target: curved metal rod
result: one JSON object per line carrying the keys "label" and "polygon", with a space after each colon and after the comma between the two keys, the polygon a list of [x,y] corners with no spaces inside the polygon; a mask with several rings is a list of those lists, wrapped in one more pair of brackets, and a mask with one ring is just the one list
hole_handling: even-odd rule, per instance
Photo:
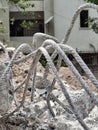
{"label": "curved metal rod", "polygon": [[37,64],[41,56],[41,54],[45,54],[44,55],[47,61],[53,72],[55,77],[60,85],[62,89],[62,93],[63,92],[65,96],[72,108],[74,112],[74,113],[76,116],[78,120],[85,130],[89,130],[89,129],[81,118],[77,112],[76,108],[75,107],[72,102],[72,100],[71,100],[69,95],[65,87],[65,86],[60,78],[56,69],[49,55],[45,49],[41,47],[40,47],[37,52],[33,61],[30,67],[27,78],[24,91],[23,97],[21,105],[14,110],[14,111],[9,114],[4,116],[1,118],[0,119],[4,119],[4,118],[9,116],[18,110],[20,110],[18,109],[22,106],[25,99],[26,91],[27,91],[27,87],[30,77],[30,76],[34,71],[35,67],[36,69],[36,64]]}
{"label": "curved metal rod", "polygon": [[[17,107],[18,102],[16,96],[15,92],[14,94],[13,91],[14,88],[15,90],[15,83],[13,77],[13,72],[11,66],[9,69],[10,76],[9,74],[7,77],[8,78],[7,81],[8,79],[11,85],[10,84],[9,89],[7,86],[7,90],[12,92],[13,94],[14,102],[15,100],[15,104]],[[10,60],[10,57],[8,52],[6,48],[5,47],[2,42],[0,42],[0,46],[1,46],[5,54],[6,60],[7,58],[7,64]],[[2,75],[1,74],[1,76],[2,76]]]}
{"label": "curved metal rod", "polygon": [[76,11],[74,14],[72,18],[72,20],[69,27],[63,40],[62,41],[63,44],[66,44],[68,40],[71,33],[73,27],[78,16],[81,11],[87,8],[90,8],[98,10],[98,5],[90,3],[86,3],[86,4],[81,5]]}
{"label": "curved metal rod", "polygon": [[2,75],[1,79],[6,78],[6,76],[9,72],[9,71],[12,66],[14,62],[14,61],[19,53],[21,51],[23,51],[21,50],[27,47],[29,47],[32,51],[32,48],[27,44],[25,43],[19,46],[14,54],[8,64],[3,74]]}
{"label": "curved metal rod", "polygon": [[34,94],[35,86],[36,74],[37,72],[36,67],[33,73],[33,79],[31,89],[31,101],[34,101]]}
{"label": "curved metal rod", "polygon": [[97,89],[98,89],[98,81],[94,75],[85,63],[76,51],[71,47],[67,45],[62,44],[58,45],[63,49],[61,50],[65,50],[64,51],[69,53],[73,55],[73,56],[80,65],[81,67],[84,71],[88,77],[90,79]]}
{"label": "curved metal rod", "polygon": [[23,106],[25,99],[28,86],[29,78],[30,80],[30,75],[31,75],[33,71],[32,70],[32,65],[31,65],[28,72],[27,79],[26,77],[25,84],[24,91],[21,103],[17,108],[10,113],[6,114],[1,117],[0,116],[0,120],[3,120],[14,114],[16,112]]}
{"label": "curved metal rod", "polygon": [[[30,73],[32,73],[34,72],[34,68],[35,69],[38,62],[42,54],[44,54],[45,57],[49,65],[49,66],[52,70],[56,79],[57,79],[57,81],[61,87],[62,88],[62,92],[63,92],[65,96],[72,108],[72,110],[73,110],[75,115],[82,126],[85,130],[90,130],[88,127],[81,118],[78,113],[75,107],[72,102],[72,100],[71,100],[69,95],[65,87],[65,86],[60,78],[56,69],[49,55],[46,50],[42,47],[41,46],[38,50],[32,63],[30,69],[28,76],[28,80],[30,77]],[[32,68],[32,72],[31,71]]]}
{"label": "curved metal rod", "polygon": [[55,96],[54,95],[53,93],[50,93],[50,97],[54,99],[52,100],[55,100],[61,107],[65,109],[65,111],[66,111],[71,114],[73,114],[72,110],[71,110],[66,106]]}
{"label": "curved metal rod", "polygon": [[[19,53],[21,51],[23,51],[21,50],[27,47],[30,47],[28,48],[33,49],[27,44],[23,44],[21,45],[20,45],[14,54],[12,58],[9,62],[8,65],[5,70],[0,79],[0,83],[1,81],[6,79],[11,67],[12,67],[12,66],[14,62],[14,61]],[[6,114],[2,117],[0,119],[1,120],[6,118],[13,114],[14,112],[18,111],[21,106],[23,105],[25,98],[27,87],[28,83],[28,79],[27,79],[26,79],[24,92],[23,97],[22,103],[12,112],[8,114]],[[28,78],[28,76],[26,77]]]}
{"label": "curved metal rod", "polygon": [[[55,115],[52,109],[50,101],[51,95],[52,90],[56,82],[56,79],[54,77],[53,80],[50,86],[48,86],[49,91],[47,91],[47,103],[49,107],[53,117],[55,116]],[[56,67],[57,71],[59,71],[61,65],[62,59],[62,58],[59,54],[58,59]],[[44,85],[47,86],[47,83]],[[67,109],[65,105],[66,111]],[[47,69],[47,68],[46,67],[46,69]],[[47,78],[47,77],[46,76],[46,78]],[[47,88],[47,87],[46,86],[46,88]]]}
{"label": "curved metal rod", "polygon": [[[36,33],[33,35],[32,44],[34,50],[38,48],[38,46],[41,46],[45,40],[49,39],[53,40],[57,43],[59,43],[58,39],[57,38],[47,34],[41,33]],[[49,70],[49,66],[50,65],[46,64],[44,73],[43,80],[46,81]],[[53,53],[51,57],[53,59],[57,56],[57,52],[56,51],[54,52]],[[51,47],[46,48],[48,49]],[[60,62],[59,59],[58,62]],[[61,66],[60,63],[59,66]],[[58,66],[58,65],[57,64],[57,66]],[[55,84],[55,83],[54,82],[54,84]],[[46,86],[46,85],[45,84],[45,86]],[[32,93],[32,95],[33,95],[33,94]]]}
{"label": "curved metal rod", "polygon": [[[39,54],[43,53],[49,65],[52,70],[57,81],[61,87],[62,89],[62,91],[64,95],[68,101],[77,119],[81,125],[85,130],[90,130],[86,124],[84,122],[78,113],[69,95],[66,89],[64,84],[60,78],[58,73],[51,59],[51,58],[47,52],[44,48],[40,47],[38,50],[41,52]],[[38,59],[38,56],[37,57]]]}
{"label": "curved metal rod", "polygon": [[46,100],[48,108],[52,117],[55,117],[55,114],[52,108],[50,101],[50,93],[48,91],[47,94]]}
{"label": "curved metal rod", "polygon": [[14,93],[24,85],[26,81],[27,77],[17,86],[16,86],[13,92]]}
{"label": "curved metal rod", "polygon": [[5,57],[8,59],[6,60],[10,60],[9,54],[7,50],[3,44],[4,43],[0,42],[0,45],[4,52],[5,52]]}
{"label": "curved metal rod", "polygon": [[59,46],[61,44],[57,45],[54,41],[50,40],[46,40],[43,44],[43,48],[44,47],[51,44],[53,48],[57,50],[60,54],[62,57],[64,61],[68,66],[73,73],[82,85],[85,90],[93,100],[98,107],[98,100],[94,93],[93,93],[87,84],[83,79],[77,70],[67,56],[62,50]]}
{"label": "curved metal rod", "polygon": [[40,47],[43,43],[45,40],[49,39],[53,40],[58,43],[59,42],[57,38],[53,36],[43,33],[37,32],[39,33],[36,33],[33,35],[32,44],[34,50],[38,49],[38,47]]}
{"label": "curved metal rod", "polygon": [[25,61],[30,58],[33,57],[34,57],[35,54],[37,50],[34,51],[23,57],[19,59],[15,59],[14,62],[14,64],[18,64]]}
{"label": "curved metal rod", "polygon": [[[32,44],[34,50],[37,49],[38,49],[38,45],[41,46],[45,40],[49,39],[53,40],[57,43],[59,43],[58,39],[57,38],[47,34],[41,33],[37,32],[39,33],[36,33],[33,35]],[[46,65],[43,79],[46,80],[48,71],[49,71],[48,65]],[[54,52],[53,53],[51,57],[53,59],[57,56],[57,52],[56,51]],[[49,46],[48,50],[50,48]]]}
{"label": "curved metal rod", "polygon": [[60,85],[63,91],[63,92],[69,103],[73,109],[74,113],[76,116],[78,120],[85,130],[89,130],[89,129],[81,118],[77,112],[77,109],[76,111],[75,107],[72,102],[67,91],[66,90],[64,85],[61,79],[60,79],[55,67],[52,61],[51,60],[51,59],[47,52],[44,48],[40,47],[37,52],[33,61],[29,70],[27,81],[25,88],[25,92],[26,92],[28,81],[30,77],[30,74],[33,73],[35,68],[36,68],[36,64],[37,64],[41,56],[41,54],[45,54],[43,55],[45,56],[47,61],[49,64],[49,65],[52,69],[56,78]]}

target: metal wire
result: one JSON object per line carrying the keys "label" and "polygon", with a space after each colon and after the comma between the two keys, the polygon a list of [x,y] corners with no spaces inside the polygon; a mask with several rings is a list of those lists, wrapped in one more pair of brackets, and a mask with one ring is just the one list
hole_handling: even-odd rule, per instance
{"label": "metal wire", "polygon": [[[0,121],[7,119],[10,116],[16,112],[23,106],[26,96],[26,94],[29,82],[31,76],[33,76],[31,92],[31,101],[34,100],[34,94],[35,90],[36,70],[37,65],[42,55],[42,53],[45,57],[47,61],[47,62],[43,76],[43,81],[47,90],[47,100],[46,98],[48,109],[49,109],[52,116],[54,117],[55,115],[50,102],[51,98],[49,97],[51,97],[63,108],[70,113],[74,113],[74,114],[81,125],[84,129],[85,130],[90,130],[81,117],[78,112],[76,107],[73,102],[66,88],[66,86],[62,81],[58,73],[59,69],[60,69],[62,60],[66,63],[69,68],[73,73],[81,84],[84,89],[93,100],[96,105],[98,106],[98,100],[96,96],[90,88],[88,84],[84,81],[81,75],[70,60],[66,54],[66,52],[67,52],[73,55],[73,56],[80,65],[88,77],[92,82],[95,86],[97,89],[98,87],[98,82],[94,75],[93,74],[84,62],[79,55],[72,47],[65,45],[65,43],[67,43],[69,37],[72,29],[79,13],[80,13],[80,11],[86,8],[90,8],[97,9],[98,11],[98,6],[93,4],[88,3],[79,7],[75,13],[73,17],[69,28],[66,34],[64,39],[60,42],[54,37],[45,34],[39,33],[34,35],[33,40],[33,45],[35,46],[36,50],[32,51],[34,50],[27,44],[25,44],[25,43],[19,46],[16,51],[10,60],[8,53],[6,49],[1,42],[0,45],[3,49],[8,60],[8,64],[4,70],[3,74],[2,74],[0,79],[0,83],[2,83],[2,80],[7,81],[9,78],[13,79],[13,74],[9,77],[7,76],[11,73],[10,72],[12,73],[12,68],[13,64],[18,64],[32,57],[33,57],[30,65],[29,66],[29,70],[27,75],[24,81],[16,88],[13,87],[13,94],[15,94],[20,87],[24,84],[24,90],[22,99],[21,103],[17,106],[16,106],[15,110],[10,113],[2,115],[2,117],[0,117]],[[70,106],[71,106],[71,110],[65,105],[57,98],[53,95],[52,91],[56,81],[60,85],[62,92],[67,100]],[[21,58],[22,59],[17,59],[18,54],[24,49],[28,48],[27,47],[31,50],[30,54]],[[47,81],[47,77],[49,72],[49,68],[51,68],[53,72],[54,76],[53,80],[50,86],[48,85]],[[58,59],[56,67],[53,62],[53,61],[58,54]],[[43,46],[39,47],[36,46],[40,39],[42,40],[42,45]],[[50,57],[49,52],[50,49],[55,49]],[[9,88],[5,90],[9,93]],[[0,89],[0,93],[2,93],[2,91],[4,90]],[[12,83],[12,86],[14,86],[14,83]],[[10,80],[11,82],[13,81],[11,80]]]}

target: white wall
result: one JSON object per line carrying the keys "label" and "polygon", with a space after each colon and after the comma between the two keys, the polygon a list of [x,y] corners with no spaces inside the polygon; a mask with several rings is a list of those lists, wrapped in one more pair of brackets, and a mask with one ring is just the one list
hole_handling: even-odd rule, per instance
{"label": "white wall", "polygon": [[[64,37],[66,33],[66,32],[69,27],[72,17],[76,10],[80,5],[84,3],[84,0],[46,0],[40,1],[40,0],[38,1],[31,1],[35,4],[35,8],[33,8],[33,11],[40,11],[44,10],[45,12],[45,21],[47,21],[49,17],[54,16],[53,19],[52,23],[49,23],[50,34],[52,35],[53,34],[61,41]],[[93,48],[91,48],[89,44],[93,44],[95,47],[97,51],[98,49],[98,42],[97,44],[98,39],[98,35],[94,33],[91,29],[81,29],[79,25],[80,22],[79,17],[78,18],[75,23],[75,25],[73,29],[70,37],[67,43],[67,44],[71,46],[79,51],[84,51],[93,50]],[[24,38],[26,37],[11,37],[12,42],[13,41],[17,41],[21,43],[21,39],[23,41],[32,43],[31,42],[32,37]],[[90,8],[89,14],[90,16],[94,16],[98,15],[98,14],[95,10],[91,9]],[[17,8],[13,7],[10,7],[10,11],[17,11]],[[46,24],[45,26],[45,30],[47,34],[48,33],[48,29]],[[31,8],[28,9],[31,11]],[[51,25],[53,26],[50,26]]]}
{"label": "white wall", "polygon": [[32,41],[32,37],[28,37],[24,36],[26,37],[12,37],[10,38],[11,42],[10,42],[9,46],[17,47],[23,43],[27,43],[31,45]]}
{"label": "white wall", "polygon": [[[45,23],[44,21],[45,25],[44,28],[45,26],[45,33],[49,34],[50,35],[54,35],[54,23],[53,19],[54,19],[53,15],[54,17],[54,8],[53,10],[54,6],[54,0],[44,0],[44,19]],[[48,24],[47,21],[49,21],[50,18],[51,20],[50,21]],[[51,18],[53,18],[52,20]],[[47,24],[46,25],[46,23],[47,23]]]}
{"label": "white wall", "polygon": [[46,22],[49,18],[50,17],[53,15],[53,0],[44,0],[44,12],[45,16],[45,20]]}
{"label": "white wall", "polygon": [[[84,3],[84,0],[54,0],[54,20],[55,26],[54,24],[55,28],[55,36],[60,40],[62,40],[63,39],[68,28],[70,24],[72,17],[75,12],[76,9],[83,3]],[[92,48],[91,48],[89,44],[91,43],[92,44],[96,47],[97,50],[98,48],[98,35],[94,33],[91,29],[81,29],[79,25],[80,21],[79,20],[79,16],[78,18],[73,29],[70,37],[67,43],[67,44],[71,46],[75,49],[77,48],[80,51],[86,51],[94,49]],[[89,15],[93,16],[97,14],[98,15],[95,10],[90,9],[89,14]]]}
{"label": "white wall", "polygon": [[4,43],[8,44],[10,39],[9,36],[9,8],[7,4],[7,1],[5,0],[1,0],[0,3],[0,20],[2,23],[2,25],[0,26],[3,30],[3,34],[1,31],[0,34],[0,40]]}

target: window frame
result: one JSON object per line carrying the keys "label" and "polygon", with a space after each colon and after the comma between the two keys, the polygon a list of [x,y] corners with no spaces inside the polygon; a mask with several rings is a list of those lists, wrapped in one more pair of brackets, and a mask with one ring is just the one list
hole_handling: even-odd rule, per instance
{"label": "window frame", "polygon": [[88,9],[84,9],[86,10],[82,10],[80,13],[79,18],[79,28],[82,30],[89,30],[90,29],[89,22],[87,27],[85,26],[82,27],[81,24],[81,12],[83,11],[87,11],[88,13],[88,19],[89,17],[89,10]]}
{"label": "window frame", "polygon": [[[29,12],[29,15],[27,12],[26,17],[24,14],[23,16],[21,12],[10,12],[10,18],[13,18],[14,16],[15,20],[16,24],[15,22],[12,26],[9,22],[10,26],[9,24],[10,28],[10,37],[29,37],[33,36],[33,34],[39,31],[40,32],[44,32],[44,12],[42,11],[37,11],[33,13],[36,13],[32,16]],[[30,21],[34,21],[34,25],[31,27],[33,28],[27,29],[28,28],[23,28],[18,24],[18,27],[17,25],[18,22],[19,24],[19,21],[24,21],[22,20]],[[19,35],[18,36],[17,28],[19,28],[21,31]],[[15,30],[15,34],[12,33],[14,33],[13,28]],[[37,24],[36,22],[37,20]],[[12,28],[12,32],[11,30]],[[34,26],[34,29],[33,27]],[[28,35],[29,34],[31,35]]]}

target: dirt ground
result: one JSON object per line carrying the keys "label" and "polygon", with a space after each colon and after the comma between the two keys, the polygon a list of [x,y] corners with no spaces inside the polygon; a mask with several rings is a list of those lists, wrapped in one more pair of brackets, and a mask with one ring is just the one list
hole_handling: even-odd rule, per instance
{"label": "dirt ground", "polygon": [[[13,66],[14,78],[16,83],[19,84],[24,80],[28,72],[31,62],[33,61],[31,57],[30,59],[29,59],[24,62],[20,63],[17,65],[16,64]],[[69,84],[72,89],[81,89],[82,87],[78,80],[76,78],[68,67],[61,67],[59,71],[59,74],[62,79],[63,80]],[[91,88],[93,90],[98,92],[98,91],[91,82],[86,76],[82,76],[82,77],[88,84]],[[37,66],[37,72],[44,73],[44,67],[39,63]],[[0,61],[5,62],[6,60],[5,56],[3,52],[0,52]],[[53,78],[53,75],[51,71],[49,73],[49,77]],[[21,54],[18,56],[18,60],[19,59],[25,55]]]}
{"label": "dirt ground", "polygon": [[[60,78],[65,82],[66,85],[67,83],[66,87],[68,87],[73,90],[80,90],[81,93],[83,91],[81,90],[83,87],[76,78],[73,74],[69,68],[70,67],[60,67],[59,74]],[[12,68],[13,70],[14,77],[13,77],[16,84],[17,85],[18,85],[22,82],[23,82],[27,75],[29,71],[30,66],[33,60],[31,57],[30,59],[29,59],[24,62],[22,62],[18,64],[14,64]],[[23,110],[21,109],[23,113],[26,112],[28,118],[28,114],[27,114],[29,110],[30,106],[29,104],[35,105],[35,106],[32,107],[33,112],[34,112],[34,110],[40,110],[36,108],[40,108],[36,104],[36,103],[40,103],[38,104],[40,105],[44,103],[42,99],[42,102],[40,102],[42,98],[43,97],[38,95],[40,95],[40,93],[38,94],[36,90],[35,92],[36,96],[33,98],[35,99],[34,102],[35,104],[32,104],[31,101],[31,91],[26,91],[25,102],[23,108]],[[16,95],[18,103],[20,103],[22,101],[23,97],[24,87],[21,87],[23,88],[17,90],[16,93]],[[97,92],[98,92],[98,91],[88,78],[86,76],[82,76],[82,77],[87,83],[91,89]],[[41,64],[42,63],[38,63],[37,68],[37,73],[43,74],[45,69]],[[7,62],[7,58],[6,60],[5,56],[3,52],[0,52],[0,62],[5,62],[3,63]],[[53,80],[54,76],[52,71],[50,68],[48,75],[48,79],[51,81]],[[14,100],[12,103],[11,109],[8,111],[10,112],[14,111],[16,107],[15,108],[15,104],[13,104]],[[56,90],[56,91],[61,92],[59,91],[58,91],[59,89],[60,90],[60,86],[56,83],[55,87],[54,85],[54,90]],[[19,59],[26,55],[24,55],[22,53],[18,56],[18,60]],[[37,127],[42,126],[42,124],[38,124],[34,121],[35,122],[34,127],[37,125]],[[9,123],[7,124],[10,125],[11,129],[15,126]],[[45,114],[45,120],[48,120],[47,116]],[[71,122],[70,122],[72,126],[75,126],[75,124]],[[17,120],[17,116],[15,116],[15,120]],[[16,129],[20,128],[21,124],[18,128],[18,125]],[[31,76],[30,81],[32,81],[32,77]],[[39,118],[40,122],[42,120],[42,116],[40,120]],[[57,110],[61,111],[59,110],[62,110],[58,108]],[[98,111],[94,111],[95,114]],[[41,87],[40,83],[39,81],[39,84]],[[71,92],[75,92],[77,91],[73,91]],[[61,128],[57,130],[63,129]],[[79,96],[78,99],[80,99]],[[91,103],[88,101],[87,101],[87,102]],[[66,122],[65,119],[64,122]],[[76,97],[76,92],[75,95]],[[79,94],[81,95],[80,92]],[[43,98],[44,100],[44,95]],[[82,109],[81,105],[80,106]],[[14,121],[13,118],[12,120]],[[57,91],[56,89],[58,89]],[[35,107],[36,105],[37,107]],[[24,117],[26,117],[25,115]],[[98,124],[97,122],[96,125],[97,124]],[[77,124],[76,126],[78,126]],[[96,126],[97,129],[97,125]],[[35,130],[35,128],[33,129]],[[40,130],[39,128],[38,130]],[[76,98],[75,99],[76,101]],[[83,112],[84,114],[84,111]],[[19,113],[20,115],[20,112]],[[95,122],[95,119],[94,120]],[[58,122],[57,123],[58,125]],[[64,126],[65,128],[65,125]],[[34,107],[34,109],[33,108]]]}

